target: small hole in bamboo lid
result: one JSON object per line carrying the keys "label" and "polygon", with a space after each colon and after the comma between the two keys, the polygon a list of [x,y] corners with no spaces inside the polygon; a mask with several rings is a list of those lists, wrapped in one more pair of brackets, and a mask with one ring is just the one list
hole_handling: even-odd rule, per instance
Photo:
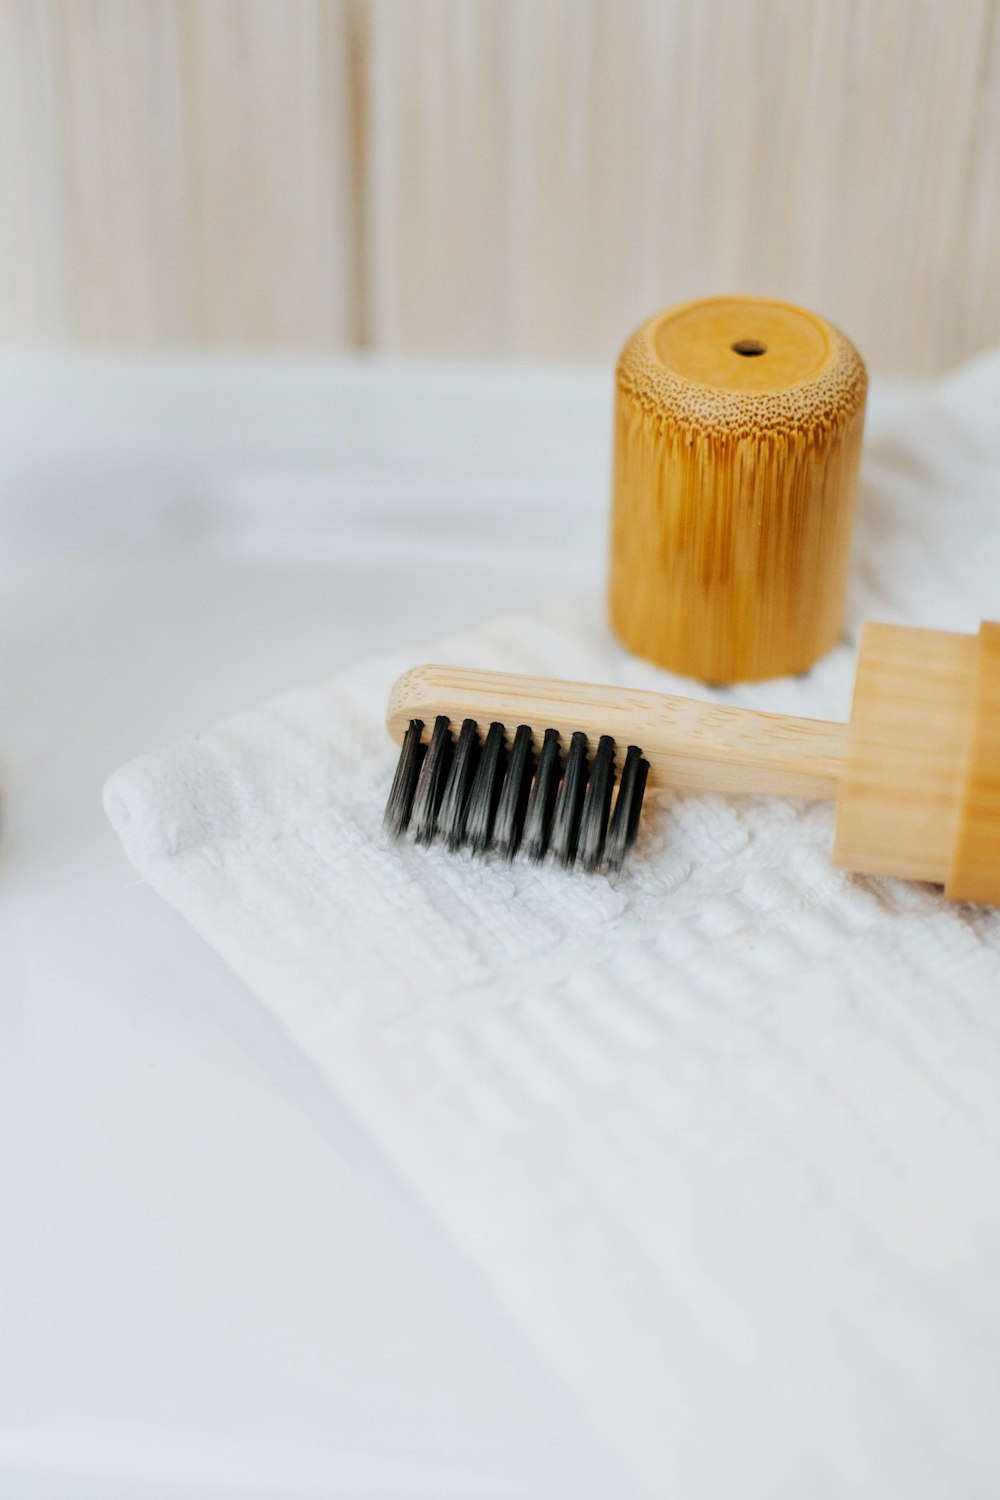
{"label": "small hole in bamboo lid", "polygon": [[824,318],[784,302],[727,295],[669,308],[643,323],[622,349],[618,365],[610,605],[613,628],[624,645],[662,667],[710,683],[741,683],[801,673],[834,645],[841,630],[866,386],[865,367],[853,346]]}

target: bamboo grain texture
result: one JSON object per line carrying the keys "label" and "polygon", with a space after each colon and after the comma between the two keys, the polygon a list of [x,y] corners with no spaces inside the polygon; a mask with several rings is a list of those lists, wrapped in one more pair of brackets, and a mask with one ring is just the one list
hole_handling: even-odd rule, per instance
{"label": "bamboo grain texture", "polygon": [[412,669],[394,685],[387,710],[387,728],[399,744],[412,718],[431,724],[439,713],[458,721],[472,717],[482,726],[498,720],[510,729],[523,722],[532,727],[537,749],[547,726],[558,730],[565,746],[574,730],[582,730],[595,742],[603,734],[611,734],[619,746],[637,743],[650,763],[650,788],[712,789],[728,792],[835,798],[844,750],[844,726],[826,722],[764,713],[644,691],[484,671],[474,672],[429,664]]}
{"label": "bamboo grain texture", "polygon": [[389,697],[385,724],[398,744],[414,719],[428,726],[441,714],[454,723],[473,719],[481,732],[497,721],[511,738],[519,724],[529,725],[538,749],[547,728],[557,729],[565,750],[574,731],[583,731],[592,746],[609,734],[620,751],[636,744],[650,764],[650,786],[659,791],[702,790],[836,800],[837,820],[833,862],[846,869],[937,883],[952,900],[1000,904],[1000,624],[984,622],[978,636],[874,623],[863,628],[849,725],[773,714],[632,689],[434,665],[414,667],[395,682]]}
{"label": "bamboo grain texture", "polygon": [[980,663],[972,704],[972,721],[963,793],[957,812],[958,830],[948,877],[949,892],[955,899],[968,900],[993,899],[989,893],[1000,869],[1000,625],[984,621],[979,635]]}
{"label": "bamboo grain texture", "polygon": [[951,869],[963,797],[963,775],[970,745],[979,653],[977,638],[966,634],[869,624],[863,628],[852,710],[852,731],[842,779],[842,808],[838,821],[834,857],[841,865],[916,879],[944,881]]}
{"label": "bamboo grain texture", "polygon": [[617,365],[609,612],[613,629],[629,650],[681,675],[722,684],[802,673],[835,644],[841,635],[867,387],[866,368],[850,341],[824,319],[783,302],[721,296],[684,305],[647,320],[626,343]]}

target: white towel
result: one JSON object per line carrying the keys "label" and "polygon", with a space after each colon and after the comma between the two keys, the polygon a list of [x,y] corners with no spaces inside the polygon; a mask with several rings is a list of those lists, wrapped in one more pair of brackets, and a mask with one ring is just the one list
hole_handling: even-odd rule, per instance
{"label": "white towel", "polygon": [[971,631],[1000,612],[1000,357],[992,356],[913,396],[867,450],[847,639],[806,677],[711,694],[626,657],[609,639],[598,601],[572,601],[426,644],[246,713],[120,770],[106,786],[106,809],[137,869],[241,974],[371,1130],[591,1418],[596,1432],[650,1495],[779,1497],[995,1495],[1000,1473],[1000,913],[948,905],[936,888],[844,874],[829,866],[834,811],[826,805],[687,794],[645,811],[639,843],[617,881],[385,844],[380,820],[396,757],[382,721],[394,675],[422,659],[627,683],[807,715],[848,717],[858,621],[875,617]]}

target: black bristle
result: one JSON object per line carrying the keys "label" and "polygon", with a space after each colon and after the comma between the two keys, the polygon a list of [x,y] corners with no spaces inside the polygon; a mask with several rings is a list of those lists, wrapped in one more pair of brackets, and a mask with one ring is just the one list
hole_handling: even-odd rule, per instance
{"label": "black bristle", "polygon": [[615,746],[612,737],[605,735],[600,738],[587,787],[580,825],[578,845],[578,859],[583,869],[592,873],[600,867],[609,819],[615,767]]}
{"label": "black bristle", "polygon": [[548,847],[551,831],[552,815],[559,784],[561,765],[560,736],[554,728],[546,729],[535,775],[526,808],[522,846],[527,857],[534,861],[542,861]]}
{"label": "black bristle", "polygon": [[492,845],[505,859],[512,860],[517,852],[523,832],[534,763],[532,730],[528,725],[519,725],[515,733],[493,825]]}
{"label": "black bristle", "polygon": [[625,857],[635,840],[649,767],[637,745],[628,747],[604,848],[604,868],[612,874],[620,869]]}
{"label": "black bristle", "polygon": [[463,722],[451,769],[441,805],[438,821],[439,832],[453,852],[463,845],[471,791],[479,756],[480,745],[477,722],[468,717]]}
{"label": "black bristle", "polygon": [[397,839],[405,832],[409,822],[420,769],[427,748],[422,744],[423,721],[412,719],[404,737],[394,779],[385,810],[383,825],[390,837]]}
{"label": "black bristle", "polygon": [[636,841],[644,795],[650,768],[648,761],[640,758],[638,765],[635,788],[633,794],[629,815],[626,851],[630,850]]}
{"label": "black bristle", "polygon": [[437,828],[439,811],[452,758],[453,744],[449,718],[441,715],[436,718],[430,744],[423,761],[413,802],[411,818],[417,843],[428,844],[433,841]]}
{"label": "black bristle", "polygon": [[494,721],[490,726],[470,793],[465,826],[465,843],[475,854],[482,855],[491,847],[493,828],[503,781],[506,759],[504,725]]}
{"label": "black bristle", "polygon": [[565,866],[572,865],[576,855],[581,813],[587,782],[587,738],[583,732],[577,731],[572,736],[565,769],[553,820],[551,847],[555,858]]}
{"label": "black bristle", "polygon": [[638,746],[628,747],[615,796],[615,740],[601,736],[590,767],[586,733],[573,732],[564,764],[559,730],[546,728],[536,764],[533,728],[519,725],[508,754],[504,724],[494,720],[482,744],[476,720],[464,719],[457,742],[447,715],[437,716],[429,745],[423,744],[423,721],[412,719],[405,734],[383,820],[387,835],[398,840],[410,828],[418,844],[429,844],[439,837],[454,851],[464,845],[480,856],[493,849],[510,861],[521,849],[529,860],[542,861],[550,848],[556,860],[567,868],[575,862],[586,872],[617,873],[636,839],[649,767]]}

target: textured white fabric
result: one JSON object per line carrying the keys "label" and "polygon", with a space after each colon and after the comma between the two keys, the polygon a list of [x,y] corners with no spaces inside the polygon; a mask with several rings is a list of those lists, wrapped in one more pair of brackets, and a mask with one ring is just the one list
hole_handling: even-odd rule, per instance
{"label": "textured white fabric", "polygon": [[609,641],[598,600],[560,604],[413,650],[284,697],[120,770],[106,787],[106,809],[136,867],[244,977],[370,1128],[648,1494],[695,1496],[994,1495],[1000,1478],[1000,913],[949,906],[935,888],[843,874],[829,866],[834,811],[826,805],[681,794],[646,812],[638,846],[617,881],[384,845],[379,823],[396,756],[381,723],[393,676],[421,659],[654,686],[798,714],[848,717],[857,622],[871,617],[970,630],[1000,610],[1000,359],[995,355],[914,396],[867,451],[846,642],[803,678],[710,694],[628,658]]}

